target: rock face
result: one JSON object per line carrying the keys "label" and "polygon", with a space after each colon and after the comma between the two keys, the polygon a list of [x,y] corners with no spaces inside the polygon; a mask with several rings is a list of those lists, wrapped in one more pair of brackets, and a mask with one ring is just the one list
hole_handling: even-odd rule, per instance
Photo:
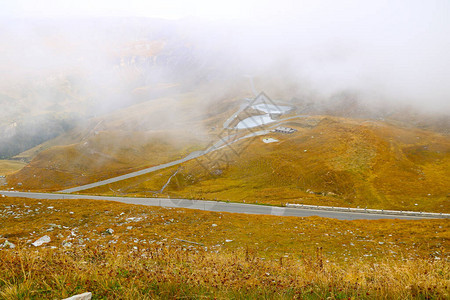
{"label": "rock face", "polygon": [[86,293],[75,295],[71,297],[63,299],[64,300],[90,300],[92,297],[92,293],[90,292],[86,292]]}

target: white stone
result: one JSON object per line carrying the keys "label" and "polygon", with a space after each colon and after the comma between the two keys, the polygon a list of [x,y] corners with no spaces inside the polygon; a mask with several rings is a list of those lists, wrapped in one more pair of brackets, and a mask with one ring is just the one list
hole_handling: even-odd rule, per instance
{"label": "white stone", "polygon": [[15,244],[12,243],[7,240],[3,243],[2,247],[4,247],[15,248]]}
{"label": "white stone", "polygon": [[43,245],[41,244],[49,243],[51,240],[49,236],[45,235],[34,242],[31,244],[36,247]]}
{"label": "white stone", "polygon": [[62,299],[65,300],[90,300],[92,297],[92,293],[90,292],[86,292],[86,293],[75,295],[68,298]]}
{"label": "white stone", "polygon": [[264,138],[262,141],[265,143],[271,143],[278,142],[279,140],[272,138]]}

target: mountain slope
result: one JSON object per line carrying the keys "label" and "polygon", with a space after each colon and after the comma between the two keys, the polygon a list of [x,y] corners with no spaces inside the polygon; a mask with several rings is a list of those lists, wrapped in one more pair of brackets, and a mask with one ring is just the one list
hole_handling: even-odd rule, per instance
{"label": "mountain slope", "polygon": [[160,98],[143,102],[114,112],[104,116],[95,118],[69,132],[20,154],[16,157],[30,162],[26,167],[14,174],[7,177],[10,185],[32,190],[57,190],[67,187],[80,185],[112,177],[178,159],[194,151],[204,149],[210,140],[204,126],[217,126],[221,114],[218,110],[227,111],[235,99],[231,97],[223,100],[220,105],[212,105],[208,104],[208,93],[203,96],[195,96],[204,94],[200,90],[195,93],[186,93],[176,94],[171,97]]}
{"label": "mountain slope", "polygon": [[[300,119],[284,124],[298,130],[295,134],[288,135],[277,133],[251,140],[244,140],[232,145],[233,149],[225,148],[198,160],[185,163],[182,168],[168,186],[164,192],[174,197],[186,197],[276,204],[295,203],[342,206],[354,206],[389,209],[427,210],[445,212],[450,211],[448,188],[450,184],[450,140],[448,136],[423,130],[397,127],[384,122],[367,121],[323,116]],[[160,189],[176,168],[90,191],[95,192],[111,193],[110,188],[132,194],[143,194]],[[267,144],[261,140],[268,137],[277,138],[279,142]],[[313,119],[318,124],[314,127],[310,128]]]}

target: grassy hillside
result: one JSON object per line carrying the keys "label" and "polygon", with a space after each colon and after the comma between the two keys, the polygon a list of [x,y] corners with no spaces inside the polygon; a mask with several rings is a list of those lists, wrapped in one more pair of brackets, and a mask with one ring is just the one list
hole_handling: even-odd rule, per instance
{"label": "grassy hillside", "polygon": [[[404,123],[345,118],[318,115],[291,119],[282,124],[299,130],[291,135],[272,133],[264,137],[277,138],[279,142],[267,144],[262,142],[262,137],[244,140],[194,161],[185,163],[164,192],[167,196],[283,205],[287,202],[322,205],[445,212],[450,212],[449,186],[450,182],[450,139],[448,135],[418,128]],[[194,91],[177,93],[171,96],[146,101],[91,120],[68,133],[28,151],[20,156],[32,160],[28,166],[8,177],[8,183],[16,188],[20,182],[26,190],[55,190],[97,181],[180,158],[195,150],[205,149],[208,143],[223,138],[222,123],[237,110],[240,97],[236,97],[239,89],[218,95],[203,86]],[[162,187],[178,167],[88,191],[92,193],[152,195]]]}
{"label": "grassy hillside", "polygon": [[[0,248],[0,297],[7,299],[27,298],[38,299],[61,298],[90,290],[96,298],[133,299],[176,298],[285,298],[314,299],[321,298],[412,299],[444,299],[449,297],[448,276],[450,274],[448,256],[450,224],[446,219],[413,221],[394,220],[360,221],[344,221],[314,217],[305,218],[230,214],[181,209],[168,209],[92,200],[37,200],[5,197],[0,199],[0,245],[7,245]],[[36,248],[30,244],[46,234],[52,241]],[[7,241],[14,244],[16,248],[9,248]]]}
{"label": "grassy hillside", "polygon": [[80,185],[128,173],[140,169],[178,159],[202,146],[202,141],[194,138],[188,139],[183,135],[170,132],[153,133],[141,132],[109,131],[107,132],[99,132],[94,136],[81,143],[61,146],[55,146],[41,152],[25,167],[17,173],[8,176],[9,184],[16,185],[21,181],[23,189],[44,190],[53,190],[68,186]]}
{"label": "grassy hillside", "polygon": [[13,173],[21,169],[26,165],[24,162],[15,160],[0,160],[0,175],[5,175]]}
{"label": "grassy hillside", "polygon": [[66,187],[89,183],[178,159],[196,150],[204,149],[210,140],[206,128],[216,127],[224,111],[231,109],[236,98],[226,96],[220,105],[210,105],[208,98],[209,94],[196,91],[203,96],[197,96],[193,93],[180,93],[171,97],[155,99],[131,106],[100,117],[95,118],[67,133],[16,156],[17,157],[31,162],[25,168],[15,174],[8,176],[8,183],[17,188],[18,183],[23,183],[22,188],[29,190],[56,190]]}
{"label": "grassy hillside", "polygon": [[[412,128],[403,128],[381,122],[358,120],[319,116],[293,120],[285,125],[298,129],[296,133],[289,135],[273,133],[268,136],[278,139],[277,143],[264,144],[261,136],[253,140],[244,140],[232,145],[232,149],[226,148],[195,161],[186,163],[171,182],[165,192],[174,197],[227,200],[251,203],[263,203],[279,205],[288,202],[320,205],[362,207],[389,209],[450,212],[450,205],[448,190],[450,183],[450,140],[448,136],[428,131]],[[176,168],[88,191],[98,193],[111,193],[110,188],[132,194],[145,194],[149,191],[159,190]]]}

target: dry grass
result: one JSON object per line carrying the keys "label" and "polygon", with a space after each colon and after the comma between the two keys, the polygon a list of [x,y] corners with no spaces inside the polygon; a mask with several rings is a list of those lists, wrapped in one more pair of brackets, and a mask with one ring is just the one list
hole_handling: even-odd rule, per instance
{"label": "dry grass", "polygon": [[[138,206],[104,201],[82,200],[38,200],[14,198],[0,198],[0,244],[7,240],[17,245],[14,249],[0,248],[0,296],[6,299],[59,298],[87,291],[93,292],[95,298],[128,299],[173,298],[322,298],[341,299],[351,297],[359,298],[420,299],[445,299],[449,297],[450,270],[449,266],[450,220],[401,221],[397,220],[357,221],[342,221],[315,217],[305,218],[245,215]],[[51,243],[35,248],[29,244],[44,235],[50,235]],[[105,231],[110,228],[115,231],[111,235]]]}
{"label": "dry grass", "polygon": [[0,160],[0,175],[8,175],[20,170],[21,169],[27,164],[25,163],[20,161],[14,160]]}
{"label": "dry grass", "polygon": [[[290,126],[296,127],[298,132],[291,135],[272,134],[280,143],[264,144],[259,137],[251,142],[247,140],[232,145],[233,150],[227,148],[213,153],[210,157],[186,163],[165,191],[169,196],[178,197],[283,205],[287,202],[320,205],[387,209],[450,212],[450,200],[447,195],[450,184],[450,142],[449,137],[427,131],[408,128],[400,128],[379,122],[368,122],[346,119],[322,117],[320,123],[312,129],[307,128],[309,118],[302,121],[291,122]],[[146,195],[160,189],[177,168],[173,168],[88,191],[90,193],[112,194],[111,190],[119,191],[124,194]],[[217,170],[221,172],[214,174],[209,173]],[[201,165],[206,166],[206,171]]]}
{"label": "dry grass", "polygon": [[62,146],[55,146],[39,153],[32,162],[20,171],[7,177],[10,185],[17,185],[20,181],[23,189],[31,190],[57,190],[63,187],[80,185],[132,172],[144,168],[178,159],[193,151],[204,147],[205,142],[193,137],[189,139],[180,133],[176,134],[171,132],[140,132],[111,131],[107,132],[99,132],[85,141],[80,143]]}
{"label": "dry grass", "polygon": [[[195,161],[185,163],[165,191],[168,196],[177,197],[283,205],[287,202],[319,205],[441,212],[450,212],[450,201],[448,190],[450,183],[450,140],[448,136],[415,128],[404,128],[384,122],[358,120],[325,116],[316,116],[291,120],[287,125],[299,130],[293,135],[272,134],[280,143],[264,144],[259,137],[249,144],[247,140],[232,145],[233,150],[226,148],[198,160],[207,170]],[[163,112],[171,106],[176,107],[177,99],[145,103],[116,112],[78,132],[72,132],[70,137],[61,137],[60,142],[66,145],[54,146],[39,153],[32,162],[20,171],[8,177],[10,186],[27,190],[52,191],[102,180],[180,158],[192,151],[206,148],[208,136],[201,128],[206,125],[210,134],[217,134],[221,129],[221,123],[233,109],[233,101],[229,99],[210,111],[195,111],[200,100],[190,94],[182,96],[179,111],[180,117],[175,120],[165,120]],[[178,167],[87,191],[91,193],[147,195],[159,190]],[[161,126],[165,130],[136,131],[137,128],[151,128]],[[91,133],[82,138],[87,131]]]}
{"label": "dry grass", "polygon": [[27,167],[8,178],[9,184],[16,187],[19,182],[25,190],[46,190],[51,191],[101,180],[178,159],[193,151],[205,148],[209,140],[205,127],[217,127],[219,119],[225,116],[226,111],[233,108],[232,102],[237,100],[232,98],[222,100],[220,105],[215,105],[210,109],[205,108],[212,101],[206,90],[188,93],[174,94],[170,97],[165,97],[147,101],[117,111],[105,116],[93,119],[68,133],[46,142],[17,156],[31,161]]}

